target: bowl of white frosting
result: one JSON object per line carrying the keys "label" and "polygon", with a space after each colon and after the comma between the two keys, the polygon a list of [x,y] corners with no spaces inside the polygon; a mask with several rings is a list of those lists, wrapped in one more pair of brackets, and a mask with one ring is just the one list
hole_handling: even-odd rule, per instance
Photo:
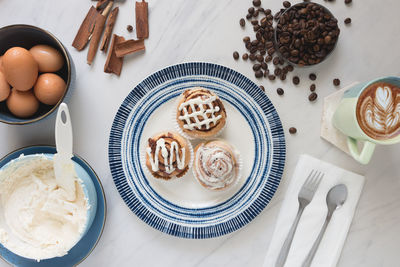
{"label": "bowl of white frosting", "polygon": [[0,161],[0,200],[0,243],[11,252],[20,256],[38,261],[63,256],[78,243],[90,228],[95,217],[97,208],[96,190],[90,176],[83,167],[74,160],[74,171],[76,194],[72,201],[61,186],[57,185],[53,165],[53,154],[38,154],[24,155],[24,150],[29,150],[31,147],[20,150],[21,155],[16,159],[6,162],[7,156]]}

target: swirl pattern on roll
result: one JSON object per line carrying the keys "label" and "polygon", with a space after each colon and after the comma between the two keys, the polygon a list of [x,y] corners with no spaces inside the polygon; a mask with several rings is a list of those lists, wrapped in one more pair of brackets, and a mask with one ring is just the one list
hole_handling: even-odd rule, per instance
{"label": "swirl pattern on roll", "polygon": [[199,144],[195,150],[195,159],[193,173],[200,183],[200,184],[209,189],[214,190],[220,190],[228,187],[234,183],[238,179],[239,165],[237,160],[237,156],[231,145],[221,140],[216,140]]}

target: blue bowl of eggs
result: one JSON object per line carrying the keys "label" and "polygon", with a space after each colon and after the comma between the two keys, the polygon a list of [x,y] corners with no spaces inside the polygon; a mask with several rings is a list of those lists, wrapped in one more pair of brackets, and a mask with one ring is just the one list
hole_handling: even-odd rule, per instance
{"label": "blue bowl of eggs", "polygon": [[54,112],[67,95],[75,76],[73,63],[71,58],[63,44],[53,35],[49,32],[35,26],[18,24],[4,27],[0,29],[0,121],[9,124],[21,125],[36,122],[48,116]]}

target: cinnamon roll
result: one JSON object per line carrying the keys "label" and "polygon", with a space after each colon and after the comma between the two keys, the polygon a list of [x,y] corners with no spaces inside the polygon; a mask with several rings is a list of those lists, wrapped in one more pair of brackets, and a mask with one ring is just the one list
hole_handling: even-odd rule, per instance
{"label": "cinnamon roll", "polygon": [[240,166],[238,157],[240,157],[232,146],[225,141],[220,139],[218,140],[210,141],[202,143],[196,146],[195,151],[193,170],[194,175],[201,185],[208,189],[215,190],[221,190],[226,188],[235,183],[239,176]]}
{"label": "cinnamon roll", "polygon": [[192,154],[192,149],[190,143],[183,137],[176,133],[170,132],[166,132],[154,136],[148,139],[148,144],[146,148],[146,165],[151,174],[155,177],[166,180],[176,177],[181,177],[189,170]]}
{"label": "cinnamon roll", "polygon": [[190,138],[209,138],[217,135],[225,126],[227,115],[223,104],[218,96],[209,90],[197,87],[185,91],[179,98],[176,115],[176,121],[182,132]]}

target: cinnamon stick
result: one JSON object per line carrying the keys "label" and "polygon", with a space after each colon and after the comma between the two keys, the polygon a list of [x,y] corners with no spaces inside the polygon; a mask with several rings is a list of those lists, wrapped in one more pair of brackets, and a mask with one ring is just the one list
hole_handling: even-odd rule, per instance
{"label": "cinnamon stick", "polygon": [[107,51],[113,29],[119,10],[118,6],[111,11],[111,12],[107,21],[106,27],[104,33],[102,41],[100,46],[100,50],[105,52]]}
{"label": "cinnamon stick", "polygon": [[94,28],[95,22],[97,17],[102,15],[92,6],[91,6],[76,35],[74,40],[73,41],[72,46],[76,48],[79,51],[83,50],[87,44],[89,40],[89,38]]}
{"label": "cinnamon stick", "polygon": [[115,49],[116,45],[125,41],[124,37],[119,36],[115,34],[113,34],[113,38],[111,42],[110,49],[107,58],[104,68],[104,72],[109,73],[113,73],[119,76],[121,72],[122,68],[123,61],[123,57],[117,57],[115,53]]}
{"label": "cinnamon stick", "polygon": [[113,4],[113,1],[110,1],[107,6],[103,11],[100,16],[97,17],[95,23],[93,31],[91,37],[89,49],[87,57],[87,62],[90,66],[96,54],[97,50],[103,31],[105,22],[108,14]]}
{"label": "cinnamon stick", "polygon": [[132,40],[127,40],[123,42],[118,43],[115,47],[115,52],[117,57],[122,57],[124,56],[138,51],[145,50],[144,39],[136,40],[130,39]]}
{"label": "cinnamon stick", "polygon": [[143,39],[148,38],[149,34],[148,15],[148,3],[143,0],[141,1],[143,2],[136,2],[135,5],[136,25],[136,30],[137,38],[139,39]]}

